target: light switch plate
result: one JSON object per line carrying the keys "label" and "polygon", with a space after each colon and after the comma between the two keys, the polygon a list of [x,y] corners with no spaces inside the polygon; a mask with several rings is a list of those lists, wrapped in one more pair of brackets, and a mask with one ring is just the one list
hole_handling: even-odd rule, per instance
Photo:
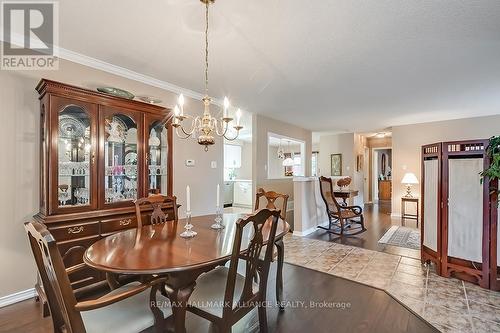
{"label": "light switch plate", "polygon": [[211,161],[211,168],[213,169],[217,168],[217,162],[215,161]]}
{"label": "light switch plate", "polygon": [[188,167],[194,167],[195,165],[195,160],[189,159],[185,161],[185,165]]}

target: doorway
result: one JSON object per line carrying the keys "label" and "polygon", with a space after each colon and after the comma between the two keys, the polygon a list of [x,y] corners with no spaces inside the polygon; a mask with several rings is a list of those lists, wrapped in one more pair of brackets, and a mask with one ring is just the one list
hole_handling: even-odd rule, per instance
{"label": "doorway", "polygon": [[392,148],[389,147],[372,148],[372,177],[371,175],[372,183],[372,197],[373,203],[378,204],[380,209],[390,212],[391,210],[392,188]]}

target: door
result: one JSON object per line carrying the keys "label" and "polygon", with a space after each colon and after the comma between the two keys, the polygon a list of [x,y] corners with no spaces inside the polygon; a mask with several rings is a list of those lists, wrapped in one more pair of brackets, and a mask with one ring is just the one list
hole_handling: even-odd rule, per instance
{"label": "door", "polygon": [[146,196],[150,193],[161,193],[167,195],[172,195],[172,175],[167,172],[172,169],[172,135],[171,124],[167,120],[168,116],[158,117],[160,116],[146,115],[145,128],[145,137],[144,146],[146,150],[146,155],[144,168],[146,173],[144,188],[146,189]]}
{"label": "door", "polygon": [[51,107],[51,149],[49,163],[49,169],[51,173],[49,194],[51,194],[49,200],[50,214],[79,212],[85,210],[97,208],[97,171],[95,154],[97,146],[97,105],[76,100],[51,95],[50,103]]}
{"label": "door", "polygon": [[99,178],[100,184],[99,188],[100,206],[104,208],[120,207],[132,205],[132,201],[140,197],[144,196],[142,183],[143,167],[143,163],[138,162],[144,160],[143,133],[143,114],[132,110],[114,108],[107,106],[100,106],[100,153]]}

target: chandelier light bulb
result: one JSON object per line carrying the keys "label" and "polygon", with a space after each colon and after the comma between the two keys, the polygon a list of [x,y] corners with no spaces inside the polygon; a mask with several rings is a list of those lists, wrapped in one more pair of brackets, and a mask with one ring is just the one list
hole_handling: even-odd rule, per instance
{"label": "chandelier light bulb", "polygon": [[237,126],[240,126],[240,121],[242,113],[240,109],[238,107],[236,114],[237,122]]}
{"label": "chandelier light bulb", "polygon": [[183,94],[180,94],[178,98],[178,103],[181,107],[182,108],[184,104],[185,101],[184,98]]}

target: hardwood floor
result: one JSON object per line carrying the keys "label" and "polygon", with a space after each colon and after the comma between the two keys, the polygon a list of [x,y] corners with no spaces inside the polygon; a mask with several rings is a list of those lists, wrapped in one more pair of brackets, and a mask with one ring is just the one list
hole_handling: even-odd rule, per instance
{"label": "hardwood floor", "polygon": [[[337,235],[329,233],[321,229],[319,229],[306,237],[308,238],[321,240],[359,247],[371,250],[384,252],[399,255],[416,259],[420,259],[420,251],[402,248],[378,243],[379,239],[387,232],[392,225],[400,225],[400,218],[395,218],[391,217],[391,213],[390,202],[384,202],[380,204],[367,204],[364,208],[365,223],[367,231],[358,235],[347,237],[341,237]],[[417,225],[412,221],[407,221],[405,226],[414,227]]]}
{"label": "hardwood floor", "polygon": [[[420,333],[438,331],[383,291],[338,277],[285,263],[284,274],[286,278],[285,291],[286,311],[281,313],[274,304],[268,310],[268,323],[270,332],[364,332],[413,332]],[[0,309],[0,332],[21,333],[33,332],[38,333],[52,332],[52,325],[49,318],[42,319],[38,303],[33,300],[28,300]],[[188,332],[210,332],[211,328],[208,322],[190,314],[188,318]],[[257,327],[257,315],[253,312],[243,320],[247,323],[240,323],[238,327],[246,326]],[[274,275],[275,264],[270,276],[268,300],[275,300],[274,293]],[[239,329],[235,327],[234,332],[248,332],[248,329]]]}

